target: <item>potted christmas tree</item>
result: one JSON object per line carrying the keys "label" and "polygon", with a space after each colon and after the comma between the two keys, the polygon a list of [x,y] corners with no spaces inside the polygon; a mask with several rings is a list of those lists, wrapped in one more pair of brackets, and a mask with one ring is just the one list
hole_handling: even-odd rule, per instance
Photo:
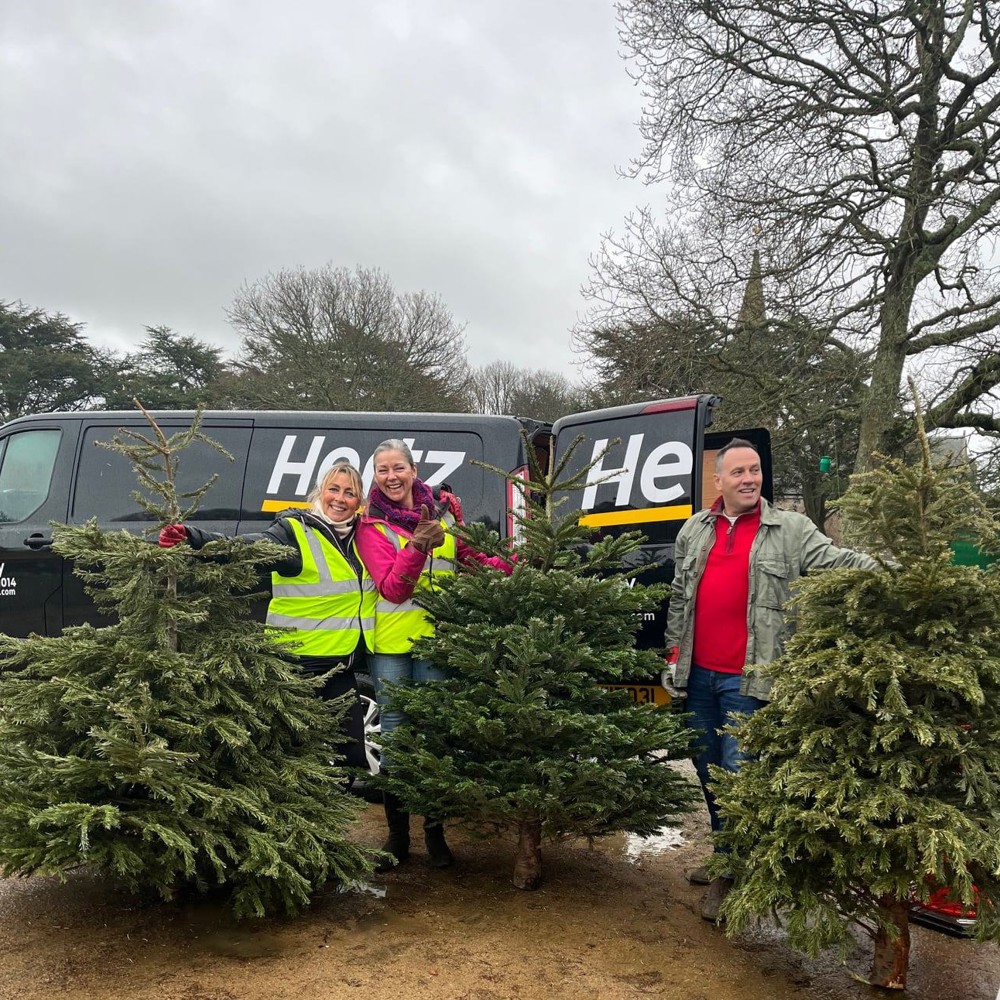
{"label": "potted christmas tree", "polygon": [[771,703],[739,726],[741,745],[755,757],[737,774],[717,774],[716,794],[726,818],[724,840],[730,847],[735,886],[723,907],[728,933],[736,933],[759,915],[777,913],[793,945],[811,954],[830,945],[852,945],[851,925],[862,928],[875,942],[869,982],[884,988],[905,988],[908,962],[910,896],[926,900],[936,885],[950,886],[956,898],[971,907],[978,886],[978,933],[985,938],[997,935],[995,904],[1000,890],[1000,580],[995,571],[954,564],[950,544],[957,537],[971,539],[984,550],[996,550],[996,527],[964,468],[934,463],[921,426],[919,462],[887,460],[877,470],[856,479],[839,505],[852,528],[852,541],[882,560],[880,570],[840,569],[805,580],[794,603],[797,625],[783,658],[768,667],[774,679]]}
{"label": "potted christmas tree", "polygon": [[[369,852],[348,840],[345,827],[356,817],[355,800],[343,791],[345,774],[336,764],[341,705],[322,701],[292,663],[276,655],[274,644],[249,611],[259,585],[259,567],[274,555],[269,543],[211,542],[196,553],[184,544],[167,550],[127,532],[105,532],[93,523],[55,528],[54,548],[72,561],[98,605],[112,617],[112,625],[71,627],[58,637],[0,638],[0,866],[7,875],[58,874],[82,864],[94,866],[136,891],[153,891],[168,899],[183,890],[225,892],[238,916],[301,909],[320,885],[363,878],[372,869]],[[179,452],[196,439],[212,443],[199,432],[200,414],[190,429],[166,438],[150,417],[152,435],[121,434],[111,446],[131,459],[142,489],[134,494],[157,527],[188,518],[212,483],[181,497],[174,484]]]}
{"label": "potted christmas tree", "polygon": [[[579,510],[560,514],[556,495],[582,488],[587,469],[560,482],[570,451],[550,475],[534,466],[530,483],[518,482],[526,493],[527,515],[517,517],[521,532],[511,576],[473,565],[419,599],[433,616],[436,632],[414,650],[446,668],[448,679],[394,690],[393,699],[409,720],[384,740],[392,766],[382,781],[416,813],[459,821],[475,829],[512,830],[518,839],[512,884],[532,890],[540,884],[542,838],[593,837],[621,830],[649,835],[691,807],[695,799],[690,781],[670,763],[689,756],[689,732],[677,715],[663,709],[635,705],[624,693],[599,686],[627,677],[657,676],[663,661],[653,651],[638,651],[633,640],[643,613],[665,598],[664,588],[643,586],[622,564],[639,546],[636,532],[605,537],[591,544],[594,531],[579,524]],[[455,529],[473,548],[511,558],[510,550],[480,524]]]}

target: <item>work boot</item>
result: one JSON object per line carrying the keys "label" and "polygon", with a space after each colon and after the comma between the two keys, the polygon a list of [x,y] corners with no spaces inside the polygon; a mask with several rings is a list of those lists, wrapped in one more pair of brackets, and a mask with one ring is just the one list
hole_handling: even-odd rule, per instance
{"label": "work boot", "polygon": [[712,880],[706,865],[702,865],[686,873],[686,878],[689,883],[693,885],[706,886],[710,885]]}
{"label": "work boot", "polygon": [[441,869],[449,867],[454,863],[454,858],[445,840],[444,827],[440,821],[424,818],[424,839],[431,866],[437,869]]}
{"label": "work boot", "polygon": [[720,915],[720,910],[723,902],[733,887],[733,877],[716,877],[710,882],[708,891],[702,902],[701,915],[703,919],[720,925],[725,923],[725,917]]}
{"label": "work boot", "polygon": [[410,841],[409,826],[409,814],[403,807],[401,800],[391,793],[385,792],[383,796],[384,808],[389,835],[382,848],[394,861],[387,858],[382,859],[375,865],[375,871],[381,873],[391,870],[397,864],[406,860],[409,856]]}

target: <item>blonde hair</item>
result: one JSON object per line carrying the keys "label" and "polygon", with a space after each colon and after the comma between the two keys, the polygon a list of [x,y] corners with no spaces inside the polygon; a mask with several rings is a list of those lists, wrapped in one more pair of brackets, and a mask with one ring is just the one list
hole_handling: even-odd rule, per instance
{"label": "blonde hair", "polygon": [[[341,459],[335,462],[327,471],[323,477],[308,495],[307,500],[314,511],[325,517],[326,516],[322,508],[322,494],[335,476],[344,475],[348,476],[355,491],[360,500],[364,499],[363,483],[361,475],[358,469],[345,460]],[[361,506],[358,511],[360,514]]]}

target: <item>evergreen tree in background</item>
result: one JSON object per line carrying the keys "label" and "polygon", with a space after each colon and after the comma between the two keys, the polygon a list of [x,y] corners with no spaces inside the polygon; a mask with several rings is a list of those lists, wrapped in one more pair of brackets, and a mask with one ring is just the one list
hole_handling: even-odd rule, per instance
{"label": "evergreen tree in background", "polygon": [[723,907],[728,933],[736,933],[756,916],[776,912],[795,946],[813,955],[828,945],[851,945],[850,924],[859,925],[875,940],[870,982],[881,987],[905,987],[909,949],[908,902],[911,892],[925,901],[935,886],[950,887],[965,906],[978,905],[978,935],[996,938],[1000,881],[1000,580],[995,572],[952,564],[950,542],[961,537],[995,550],[996,526],[975,490],[967,467],[934,466],[921,424],[921,457],[916,465],[893,460],[855,480],[839,505],[854,530],[852,541],[883,558],[881,570],[838,569],[805,580],[795,601],[798,625],[782,659],[768,667],[775,680],[771,702],[741,725],[741,745],[757,757],[737,774],[716,773],[716,794],[726,818],[724,840],[731,848],[735,886]]}
{"label": "evergreen tree in background", "polygon": [[[664,600],[666,590],[635,582],[636,571],[622,572],[623,559],[639,547],[638,533],[606,537],[589,546],[594,531],[579,524],[579,510],[557,516],[555,494],[582,488],[587,469],[560,482],[570,451],[550,476],[535,466],[526,488],[528,516],[517,516],[522,535],[512,576],[474,565],[418,598],[435,620],[436,633],[415,646],[414,655],[430,657],[448,670],[449,679],[393,689],[393,702],[409,720],[385,738],[385,750],[392,764],[382,781],[416,813],[460,820],[472,827],[516,830],[518,843],[512,883],[522,889],[535,889],[541,881],[541,839],[571,835],[591,837],[622,830],[649,835],[694,805],[693,785],[669,761],[689,757],[689,733],[678,716],[664,709],[634,704],[624,692],[604,690],[599,684],[659,674],[663,659],[653,652],[636,650],[634,640],[642,615]],[[510,558],[510,551],[481,524],[455,529],[473,548]]]}
{"label": "evergreen tree in background", "polygon": [[[0,638],[0,866],[7,875],[61,874],[80,864],[94,865],[133,890],[157,892],[166,899],[187,888],[200,892],[222,887],[238,917],[301,909],[320,885],[365,877],[372,868],[368,851],[348,841],[344,830],[357,814],[356,801],[342,790],[345,772],[335,765],[342,703],[321,701],[294,665],[278,657],[262,625],[250,618],[250,605],[259,583],[259,568],[276,550],[268,543],[212,542],[196,553],[185,544],[167,550],[126,532],[105,532],[92,523],[56,528],[54,548],[72,562],[100,607],[115,618],[113,625],[69,627],[60,637]],[[187,519],[211,484],[179,497],[175,488],[177,453],[201,435],[199,413],[190,429],[166,439],[151,418],[152,437],[125,432],[110,447],[131,459],[143,490],[134,494],[157,526]]]}

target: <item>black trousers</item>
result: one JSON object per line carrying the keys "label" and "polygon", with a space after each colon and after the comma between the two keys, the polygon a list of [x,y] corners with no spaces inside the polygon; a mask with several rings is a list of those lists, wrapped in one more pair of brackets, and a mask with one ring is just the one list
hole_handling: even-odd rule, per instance
{"label": "black trousers", "polygon": [[342,669],[328,677],[317,693],[323,700],[331,700],[349,692],[354,693],[349,709],[342,722],[342,728],[347,742],[340,747],[348,767],[367,769],[367,760],[364,748],[364,710],[359,698],[354,668],[358,655],[363,656],[363,648],[345,657],[300,657],[298,662],[304,674],[313,677],[326,673],[339,665]]}

